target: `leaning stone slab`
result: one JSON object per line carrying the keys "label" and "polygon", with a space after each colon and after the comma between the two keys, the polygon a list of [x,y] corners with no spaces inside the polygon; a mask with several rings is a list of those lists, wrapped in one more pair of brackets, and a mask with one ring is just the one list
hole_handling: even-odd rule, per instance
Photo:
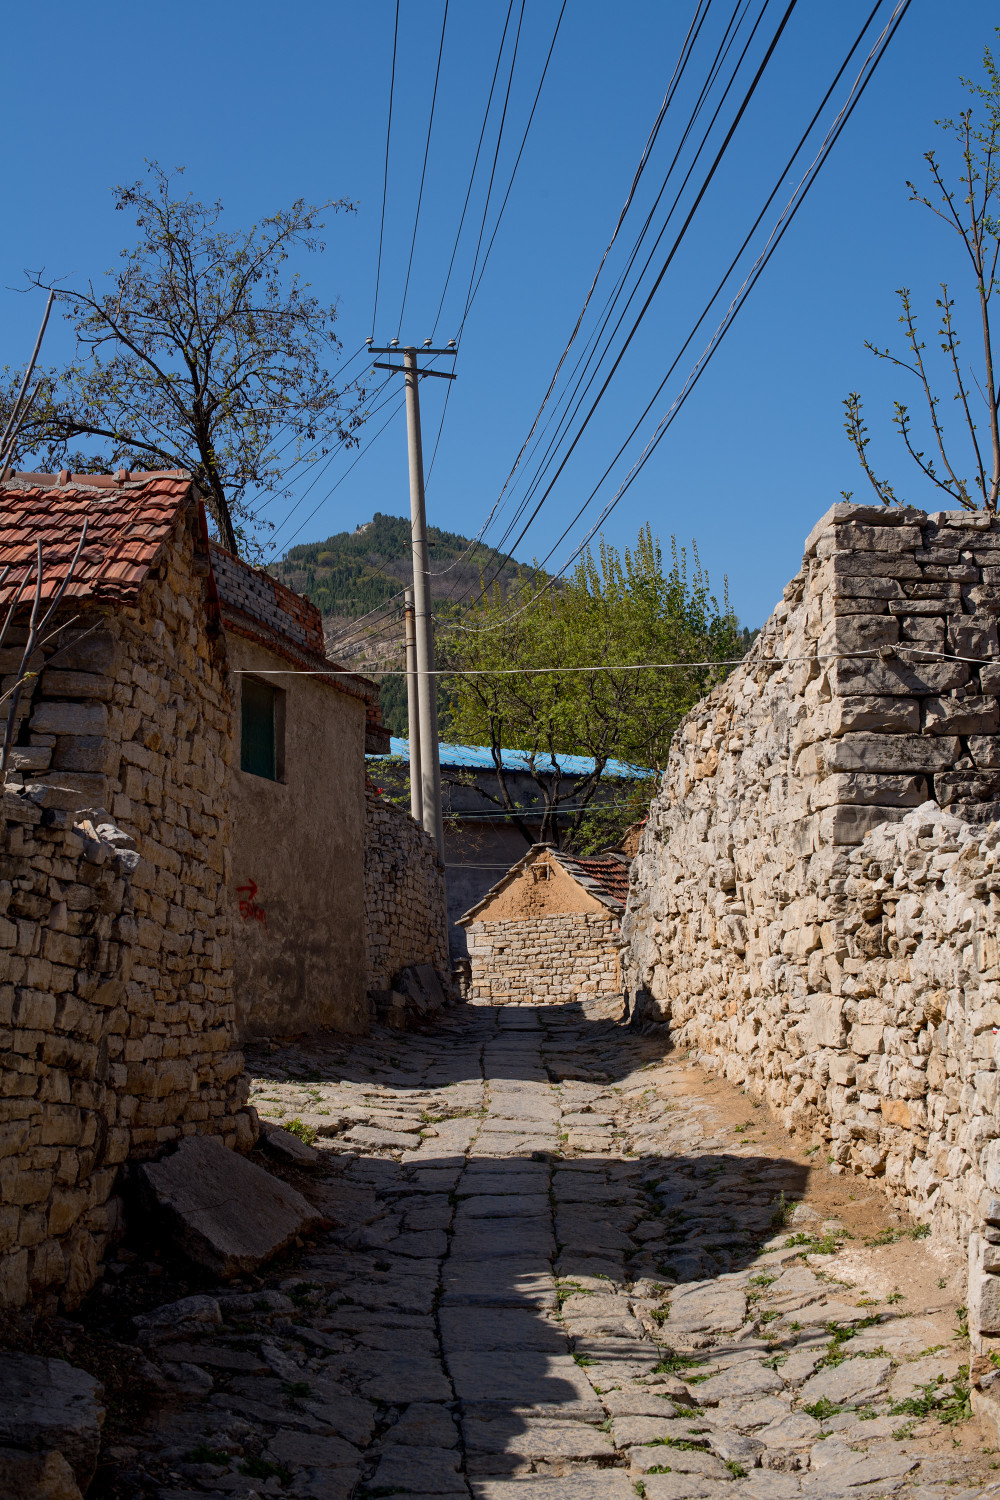
{"label": "leaning stone slab", "polygon": [[[67,1461],[81,1489],[86,1489],[96,1469],[104,1411],[101,1401],[103,1387],[87,1373],[61,1360],[42,1358],[20,1353],[1,1353],[0,1358],[0,1444],[41,1454],[55,1450]],[[18,1490],[8,1490],[11,1497],[24,1493]]]}
{"label": "leaning stone slab", "polygon": [[19,1500],[83,1500],[72,1469],[61,1454],[53,1451],[30,1454],[0,1447],[0,1494]]}
{"label": "leaning stone slab", "polygon": [[215,1137],[191,1136],[170,1156],[139,1169],[179,1249],[193,1261],[225,1277],[251,1271],[323,1221],[300,1193],[224,1146]]}

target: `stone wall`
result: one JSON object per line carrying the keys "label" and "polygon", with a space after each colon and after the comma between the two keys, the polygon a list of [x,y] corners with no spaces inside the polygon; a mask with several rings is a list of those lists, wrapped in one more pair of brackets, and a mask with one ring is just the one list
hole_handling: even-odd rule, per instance
{"label": "stone wall", "polygon": [[[680,727],[634,863],[625,933],[627,985],[639,1015],[668,1020],[678,1043],[769,1100],[787,1126],[804,1129],[834,1157],[833,1169],[864,1171],[944,1237],[986,1235],[982,1194],[996,1103],[994,1064],[982,1058],[983,1016],[990,956],[968,936],[966,872],[987,855],[965,856],[1000,810],[1000,722],[997,617],[1000,612],[1000,525],[984,516],[837,506],[813,529],[801,569],[742,666],[695,708]],[[992,918],[986,874],[976,874],[985,924]],[[958,817],[943,824],[923,806],[930,798]]]}
{"label": "stone wall", "polygon": [[430,836],[404,811],[382,798],[369,782],[366,790],[365,865],[365,925],[369,992],[388,990],[399,971],[412,965],[430,963],[446,981],[449,975],[448,935],[445,896],[445,872]]}
{"label": "stone wall", "polygon": [[547,1003],[622,993],[619,957],[620,941],[619,921],[602,914],[576,913],[518,920],[474,921],[466,927],[471,971],[468,999],[486,1004]]}
{"label": "stone wall", "polygon": [[[203,529],[194,503],[180,510],[170,541],[132,603],[77,602],[63,609],[64,628],[38,653],[24,699],[8,783],[4,878],[12,885],[0,949],[0,993],[4,1009],[1,1173],[18,1168],[11,1187],[3,1175],[0,1301],[37,1301],[50,1288],[72,1304],[87,1289],[116,1214],[111,1195],[119,1164],[130,1157],[152,1157],[184,1133],[215,1132],[230,1146],[250,1147],[256,1119],[248,1109],[232,991],[228,792],[233,713],[223,646],[213,625]],[[130,873],[118,867],[93,830],[100,826],[134,854]],[[10,674],[18,656],[16,632],[0,666]],[[80,819],[90,842],[72,830]]]}

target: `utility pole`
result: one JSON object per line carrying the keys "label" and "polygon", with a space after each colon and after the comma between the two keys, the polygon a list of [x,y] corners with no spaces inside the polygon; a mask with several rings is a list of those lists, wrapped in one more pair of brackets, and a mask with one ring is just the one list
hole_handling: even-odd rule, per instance
{"label": "utility pole", "polygon": [[408,718],[409,765],[411,802],[411,816],[422,825],[422,797],[419,705],[416,660],[416,640],[414,614],[414,595],[412,587],[406,587],[404,599],[405,646]]}
{"label": "utility pole", "polygon": [[[376,362],[374,368],[405,374],[413,576],[415,650],[419,733],[419,768],[421,824],[434,839],[440,858],[444,858],[443,821],[437,719],[437,680],[434,674],[433,623],[431,605],[418,382],[421,376],[455,379],[455,373],[417,367],[418,350],[414,345],[400,349],[398,341],[385,348],[374,348],[369,340],[369,351],[378,354],[404,354],[404,365]],[[420,352],[432,356],[457,354],[453,339],[445,349],[432,349],[428,339]],[[413,804],[412,782],[414,774],[411,738],[411,808]]]}

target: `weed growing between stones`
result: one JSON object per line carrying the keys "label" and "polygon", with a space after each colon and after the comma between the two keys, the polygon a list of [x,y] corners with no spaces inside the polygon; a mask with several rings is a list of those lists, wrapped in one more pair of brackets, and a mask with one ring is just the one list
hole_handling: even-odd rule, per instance
{"label": "weed growing between stones", "polygon": [[852,1325],[844,1325],[834,1322],[823,1325],[831,1337],[827,1353],[817,1368],[837,1366],[849,1356],[842,1351],[842,1346],[854,1337],[862,1329],[878,1325],[881,1320],[877,1314],[863,1319]]}
{"label": "weed growing between stones", "polygon": [[295,1117],[283,1126],[289,1133],[294,1135],[306,1145],[312,1146],[317,1138],[316,1128],[304,1123],[299,1117]]}
{"label": "weed growing between stones", "polygon": [[[665,1349],[660,1360],[651,1373],[660,1374],[678,1374],[706,1363],[706,1361],[692,1356],[680,1354],[670,1349]],[[687,1378],[689,1384],[693,1380],[704,1379],[708,1376]]]}
{"label": "weed growing between stones", "polygon": [[890,1407],[890,1415],[908,1415],[918,1419],[933,1417],[945,1425],[953,1425],[970,1420],[972,1415],[970,1388],[968,1382],[969,1366],[961,1366],[956,1380],[946,1389],[943,1376],[918,1388],[920,1392]]}

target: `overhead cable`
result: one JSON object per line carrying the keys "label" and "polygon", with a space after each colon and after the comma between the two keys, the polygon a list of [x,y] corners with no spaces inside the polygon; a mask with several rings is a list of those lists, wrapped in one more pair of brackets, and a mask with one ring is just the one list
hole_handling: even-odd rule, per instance
{"label": "overhead cable", "polygon": [[[681,392],[665,413],[654,435],[609,503],[579,545],[558,571],[550,577],[536,595],[507,618],[513,618],[528,608],[552,586],[591,541],[648,460],[702,374],[798,211],[825,160],[858,103],[908,9],[911,0],[898,0],[888,22],[866,58],[845,103],[829,130],[819,151],[780,215],[766,245],[688,377]],[[582,515],[652,407],[677,363],[676,359],[631,433],[557,542],[538,566],[542,568]],[[849,61],[883,0],[879,0],[848,56]],[[476,631],[502,628],[503,622],[472,628],[455,621],[459,629]],[[687,347],[704,317],[704,312],[683,347]],[[811,123],[793,154],[792,161],[812,127]],[[838,79],[847,66],[846,61],[837,75]],[[718,295],[718,288],[709,303]]]}
{"label": "overhead cable", "polygon": [[445,0],[436,68],[417,204],[401,307],[397,338],[401,337],[402,325],[411,273],[422,202],[435,112],[449,4],[449,0]]}
{"label": "overhead cable", "polygon": [[391,129],[399,23],[400,0],[396,0],[392,57],[386,138],[383,195],[381,211],[379,243],[376,274],[372,326],[372,338],[374,339],[379,291],[386,208]]}

